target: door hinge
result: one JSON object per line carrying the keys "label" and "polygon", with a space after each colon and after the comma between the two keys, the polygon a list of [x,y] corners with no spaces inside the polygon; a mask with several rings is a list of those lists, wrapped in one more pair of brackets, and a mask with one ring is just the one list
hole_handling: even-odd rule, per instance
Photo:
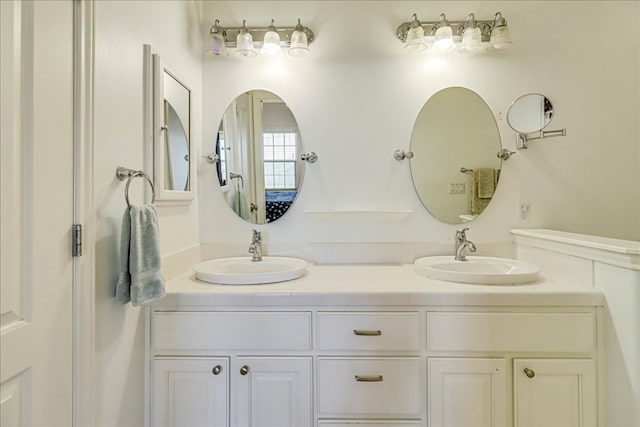
{"label": "door hinge", "polygon": [[77,257],[82,256],[82,224],[72,224],[72,256]]}

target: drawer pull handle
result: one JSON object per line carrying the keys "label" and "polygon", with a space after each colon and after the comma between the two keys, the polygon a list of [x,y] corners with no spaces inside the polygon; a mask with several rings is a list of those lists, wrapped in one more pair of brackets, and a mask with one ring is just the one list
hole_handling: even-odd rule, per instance
{"label": "drawer pull handle", "polygon": [[353,333],[358,336],[378,336],[382,335],[382,331],[380,330],[365,330],[355,329],[354,328]]}
{"label": "drawer pull handle", "polygon": [[533,378],[535,375],[535,371],[532,370],[528,368],[525,368],[524,371],[525,375],[529,378]]}
{"label": "drawer pull handle", "polygon": [[246,365],[245,365],[240,368],[240,374],[244,376],[245,375],[247,375],[249,371],[249,367]]}
{"label": "drawer pull handle", "polygon": [[216,365],[212,370],[212,374],[215,375],[219,375],[221,373],[222,369],[223,368],[219,365]]}
{"label": "drawer pull handle", "polygon": [[361,382],[382,382],[383,380],[383,376],[381,375],[355,375],[355,377],[356,381]]}

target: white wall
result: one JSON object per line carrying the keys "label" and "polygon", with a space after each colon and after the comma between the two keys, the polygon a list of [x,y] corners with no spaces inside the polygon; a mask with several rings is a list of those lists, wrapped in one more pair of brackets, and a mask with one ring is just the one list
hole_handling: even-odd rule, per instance
{"label": "white wall", "polygon": [[[139,426],[143,424],[144,368],[144,311],[134,307],[118,305],[113,298],[119,268],[118,259],[121,217],[125,207],[124,196],[124,183],[115,180],[115,170],[118,165],[136,169],[144,169],[143,120],[143,44],[150,44],[161,57],[193,91],[192,140],[196,147],[200,146],[201,76],[200,58],[201,46],[199,27],[201,8],[199,4],[188,1],[131,1],[125,2],[95,1],[95,163],[94,172],[96,213],[98,220],[96,256],[96,422],[102,426]],[[166,255],[198,244],[198,209],[196,201],[185,207],[170,207],[157,205],[161,235],[161,254]],[[137,180],[131,187],[131,200],[135,203],[142,203],[143,180]],[[197,192],[197,181],[193,186]]]}
{"label": "white wall", "polygon": [[[301,194],[287,216],[263,228],[269,242],[451,242],[455,226],[436,221],[422,206],[413,189],[408,163],[392,160],[393,150],[408,148],[414,120],[429,96],[448,86],[465,86],[482,96],[498,120],[503,146],[515,150],[515,133],[506,125],[506,113],[511,101],[528,92],[540,92],[551,98],[557,114],[548,129],[567,127],[567,137],[532,142],[529,150],[519,152],[503,165],[501,181],[493,202],[481,217],[470,224],[470,238],[481,244],[510,241],[508,230],[513,227],[540,227],[629,239],[640,239],[639,67],[638,3],[604,1],[422,2],[398,1],[212,2],[204,3],[203,35],[217,17],[226,26],[239,25],[244,18],[251,25],[262,25],[272,18],[283,25],[293,23],[299,17],[317,33],[309,57],[302,59],[285,56],[276,60],[205,57],[203,69],[203,151],[211,151],[217,124],[228,104],[243,91],[263,88],[277,93],[292,110],[299,125],[305,150],[318,152],[319,162],[308,166]],[[438,57],[406,54],[395,36],[395,28],[415,11],[422,20],[435,20],[442,11],[451,19],[462,19],[474,11],[477,18],[488,19],[500,10],[508,21],[514,43],[512,50],[476,56],[458,55]],[[214,169],[202,164],[199,174],[201,185],[201,237],[203,242],[240,244],[248,240],[252,226],[236,218],[227,207],[215,183]],[[374,223],[342,223],[317,220],[303,214],[304,209],[412,209],[416,212],[404,222]],[[599,22],[604,15],[616,21],[617,44],[610,43],[601,32],[587,29],[584,23]],[[518,203],[527,202],[531,210],[526,221],[519,220]]]}

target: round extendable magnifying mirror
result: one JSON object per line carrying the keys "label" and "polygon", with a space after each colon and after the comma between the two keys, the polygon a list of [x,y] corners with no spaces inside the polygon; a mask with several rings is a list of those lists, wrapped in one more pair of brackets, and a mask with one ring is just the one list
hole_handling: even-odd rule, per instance
{"label": "round extendable magnifying mirror", "polygon": [[516,132],[526,134],[540,131],[548,126],[554,115],[554,111],[553,106],[548,98],[541,94],[532,93],[521,96],[514,101],[509,108],[507,115],[507,120],[510,127]]}

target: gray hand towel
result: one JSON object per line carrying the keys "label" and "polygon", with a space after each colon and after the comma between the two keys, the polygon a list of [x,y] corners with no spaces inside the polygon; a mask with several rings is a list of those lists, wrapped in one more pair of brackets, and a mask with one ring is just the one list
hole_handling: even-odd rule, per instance
{"label": "gray hand towel", "polygon": [[158,235],[158,222],[155,208],[151,205],[143,206],[129,206],[124,213],[122,223],[120,256],[121,272],[116,287],[116,300],[124,305],[131,300],[133,307],[148,303],[165,295],[164,280],[160,272],[161,262]]}

